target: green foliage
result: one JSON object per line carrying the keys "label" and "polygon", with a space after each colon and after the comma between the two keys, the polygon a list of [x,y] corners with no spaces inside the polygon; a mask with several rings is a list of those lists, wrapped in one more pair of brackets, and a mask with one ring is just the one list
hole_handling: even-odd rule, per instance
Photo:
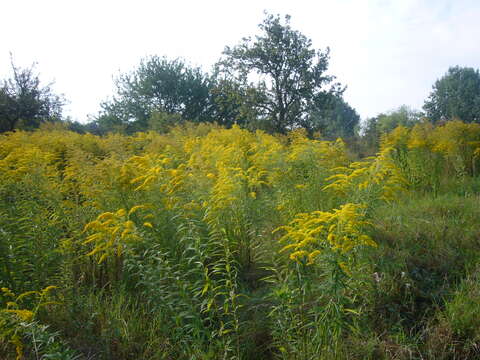
{"label": "green foliage", "polygon": [[[104,137],[68,132],[64,127],[48,125],[35,132],[16,131],[0,138],[0,252],[0,286],[8,299],[0,299],[0,325],[5,331],[0,343],[0,358],[11,358],[22,351],[26,360],[45,357],[99,359],[348,359],[472,358],[478,342],[475,320],[477,285],[474,269],[478,268],[478,230],[480,181],[478,177],[479,125],[452,121],[438,127],[422,122],[412,128],[400,127],[382,137],[378,156],[352,162],[343,141],[310,140],[305,129],[274,136],[233,126],[229,130],[214,124],[184,124],[129,136],[113,134]],[[35,295],[48,285],[54,285],[58,304],[44,304],[36,311]],[[152,117],[160,127],[172,114],[154,113]]]}
{"label": "green foliage", "polygon": [[169,129],[174,127],[183,123],[184,121],[182,117],[179,113],[170,113],[160,112],[154,111],[148,120],[148,129],[161,133],[168,133]]}
{"label": "green foliage", "polygon": [[427,340],[427,348],[432,357],[440,359],[446,359],[453,354],[459,358],[475,358],[478,352],[477,347],[480,340],[478,316],[480,295],[479,281],[477,273],[477,267],[473,267],[473,273],[469,275],[459,284],[452,297],[447,300],[444,309],[439,313],[437,318],[432,322],[431,333]]}
{"label": "green foliage", "polygon": [[[266,122],[269,131],[284,133],[289,129],[298,126],[309,128],[310,123],[309,113],[315,109],[323,109],[326,105],[331,96],[340,95],[343,91],[338,83],[332,83],[335,77],[324,74],[328,68],[329,56],[329,49],[322,51],[312,49],[312,42],[298,31],[292,29],[289,24],[290,16],[285,16],[285,25],[281,23],[281,17],[268,14],[259,27],[262,33],[253,41],[249,38],[245,38],[240,45],[232,48],[226,47],[224,51],[224,57],[218,65],[227,78],[232,78],[242,84],[245,103],[251,104],[252,110],[258,117]],[[252,76],[260,77],[260,81],[255,84],[250,83]],[[330,84],[329,90],[324,88]]]}
{"label": "green foliage", "polygon": [[373,155],[378,152],[380,143],[380,133],[378,127],[378,120],[376,117],[372,117],[366,119],[362,125],[362,131],[360,140],[361,152],[361,156],[369,155]]}
{"label": "green foliage", "polygon": [[40,81],[39,77],[34,71],[34,66],[23,69],[15,66],[12,61],[12,70],[13,74],[12,78],[3,81],[0,87],[0,133],[17,129],[31,130],[39,127],[41,123],[48,121],[59,121],[61,118],[62,108],[65,102],[62,96],[54,94],[51,88],[51,84],[42,87]]}
{"label": "green foliage", "polygon": [[[311,135],[320,130],[327,138],[352,137],[359,118],[355,111],[341,97],[344,90],[333,76],[326,74],[329,63],[329,48],[324,51],[312,49],[312,42],[298,31],[291,29],[288,15],[284,25],[279,16],[267,15],[259,27],[262,32],[254,41],[247,39],[234,48],[226,47],[223,53],[224,57],[217,63],[211,75],[202,72],[201,68],[192,68],[181,59],[169,60],[164,57],[153,56],[143,59],[134,71],[120,75],[116,81],[116,94],[110,99],[101,104],[102,110],[92,124],[83,128],[77,124],[70,124],[74,131],[88,131],[101,134],[112,132],[129,134],[150,129],[164,133],[169,126],[187,121],[196,122],[214,122],[227,127],[236,124],[251,130],[260,129],[269,132],[285,133],[297,127],[304,127]],[[252,82],[252,78],[261,78],[256,82]]]}
{"label": "green foliage", "polygon": [[446,74],[433,85],[433,89],[429,97],[425,102],[424,107],[428,118],[435,123],[441,121],[446,121],[450,119],[459,119],[467,123],[476,122],[480,122],[480,75],[479,71],[472,68],[456,66],[449,68]]}
{"label": "green foliage", "polygon": [[237,124],[245,128],[252,130],[258,129],[269,130],[268,123],[261,116],[262,112],[261,109],[256,108],[256,104],[264,97],[254,86],[245,85],[234,79],[226,77],[221,77],[217,72],[215,85],[211,90],[216,108],[215,121],[228,127]]}
{"label": "green foliage", "polygon": [[374,117],[366,119],[362,131],[361,142],[364,147],[364,151],[371,155],[375,154],[379,149],[381,137],[386,134],[392,131],[399,126],[410,128],[420,123],[424,114],[405,105],[403,105],[398,108],[387,113],[382,113]]}
{"label": "green foliage", "polygon": [[392,131],[399,126],[410,128],[419,123],[423,115],[421,112],[412,109],[405,105],[401,105],[398,109],[391,111],[386,114],[379,114],[377,117],[377,128],[380,134],[385,134]]}
{"label": "green foliage", "polygon": [[[403,203],[378,207],[372,217],[375,227],[370,235],[378,242],[378,248],[366,255],[370,258],[368,271],[364,280],[367,284],[362,288],[364,292],[357,293],[359,299],[367,300],[360,309],[360,316],[357,320],[361,330],[343,342],[345,358],[364,359],[436,359],[469,358],[474,355],[475,336],[454,336],[451,324],[457,324],[457,329],[473,329],[474,318],[467,320],[467,313],[475,311],[472,300],[476,295],[476,285],[468,277],[478,260],[476,219],[479,215],[477,198],[448,193],[433,199],[430,194],[408,198]],[[459,291],[457,285],[463,281]]]}
{"label": "green foliage", "polygon": [[[12,342],[17,347],[17,351],[21,349],[21,357],[16,357],[19,359],[23,359],[27,358],[38,359],[67,360],[78,360],[83,358],[78,353],[70,348],[59,336],[59,332],[52,332],[47,325],[42,325],[37,322],[22,322],[17,325],[17,335]],[[7,352],[2,352],[2,334],[0,334],[0,356],[9,356]],[[22,340],[30,345],[25,350],[21,342]],[[1,321],[5,319],[0,319],[0,325],[4,325]]]}
{"label": "green foliage", "polygon": [[325,108],[315,110],[311,113],[311,117],[308,129],[310,133],[319,131],[321,135],[328,139],[333,140],[339,138],[346,139],[354,137],[356,129],[360,122],[360,117],[354,109],[340,97],[331,97],[330,104],[326,104]]}
{"label": "green foliage", "polygon": [[[51,297],[51,291],[55,289],[55,286],[50,286],[40,291],[28,291],[16,296],[9,288],[1,288],[0,297],[0,345],[6,341],[15,346],[15,350],[18,360],[24,359],[25,353],[29,352],[37,359],[40,357],[46,359],[71,360],[78,359],[76,353],[69,348],[63,341],[57,339],[58,333],[53,333],[47,330],[49,326],[41,325],[35,320],[43,308],[51,306],[58,303],[52,301],[48,301]],[[0,346],[0,356],[4,352]]]}
{"label": "green foliage", "polygon": [[164,57],[152,56],[142,60],[135,71],[120,75],[115,84],[117,93],[113,99],[102,104],[102,111],[97,120],[98,125],[108,130],[116,128],[128,132],[139,131],[147,129],[149,120],[154,113],[179,114],[182,119],[195,122],[206,121],[211,121],[211,112],[212,102],[210,94],[211,79],[198,68],[189,67],[186,63],[179,59],[171,61]]}

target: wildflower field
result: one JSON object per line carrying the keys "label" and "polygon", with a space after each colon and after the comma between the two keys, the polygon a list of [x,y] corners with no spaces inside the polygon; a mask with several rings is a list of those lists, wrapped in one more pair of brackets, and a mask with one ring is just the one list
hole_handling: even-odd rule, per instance
{"label": "wildflower field", "polygon": [[480,279],[478,275],[480,250],[480,125],[452,121],[437,127],[422,122],[411,129],[399,127],[383,137],[378,155],[362,159],[340,139],[333,141],[310,139],[300,129],[278,137],[235,127],[228,129],[209,124],[188,124],[171,129],[166,135],[150,132],[128,136],[113,134],[102,137],[65,131],[54,126],[31,132],[17,131],[0,136],[0,359],[465,359],[480,358]]}

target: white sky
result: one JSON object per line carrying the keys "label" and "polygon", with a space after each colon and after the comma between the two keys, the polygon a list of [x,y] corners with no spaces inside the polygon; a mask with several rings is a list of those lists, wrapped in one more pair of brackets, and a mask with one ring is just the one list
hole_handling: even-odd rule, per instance
{"label": "white sky", "polygon": [[428,95],[435,80],[441,77],[453,65],[480,67],[480,0],[288,0],[199,1],[145,0],[128,1],[116,0],[0,0],[0,80],[10,76],[10,51],[17,66],[27,67],[34,62],[44,84],[55,80],[54,91],[65,95],[69,103],[65,113],[82,122],[86,121],[88,114],[96,114],[100,108],[99,104],[114,93],[113,78],[120,73],[134,70],[141,58],[150,55],[165,55],[171,59],[182,57],[194,66],[202,66],[207,72],[219,58],[225,46],[238,44],[242,37],[258,34],[257,26],[264,18],[264,9],[271,13],[290,14],[292,27],[312,39],[315,48],[331,47],[330,73],[337,76],[339,81],[348,86],[344,97],[358,112],[363,119],[405,104],[420,109]]}

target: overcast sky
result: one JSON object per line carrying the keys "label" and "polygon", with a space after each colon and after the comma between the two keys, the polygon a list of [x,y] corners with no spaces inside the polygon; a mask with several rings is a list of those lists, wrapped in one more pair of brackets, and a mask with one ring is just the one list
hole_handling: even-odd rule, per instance
{"label": "overcast sky", "polygon": [[84,123],[88,114],[97,114],[100,102],[114,94],[113,80],[119,73],[134,70],[141,58],[150,55],[164,55],[171,59],[182,57],[194,66],[202,66],[207,72],[218,59],[225,46],[238,44],[242,37],[258,34],[257,26],[264,18],[264,11],[292,15],[291,26],[311,39],[315,48],[323,49],[329,45],[331,52],[329,73],[337,76],[338,80],[348,86],[344,97],[358,112],[364,118],[393,109],[403,104],[420,109],[434,82],[453,65],[480,67],[480,0],[288,0],[199,1],[145,0],[128,1],[114,0],[0,0],[0,80],[10,76],[10,51],[16,65],[24,67],[36,62],[36,68],[44,84],[54,80],[54,92],[63,93],[70,103],[65,113]]}

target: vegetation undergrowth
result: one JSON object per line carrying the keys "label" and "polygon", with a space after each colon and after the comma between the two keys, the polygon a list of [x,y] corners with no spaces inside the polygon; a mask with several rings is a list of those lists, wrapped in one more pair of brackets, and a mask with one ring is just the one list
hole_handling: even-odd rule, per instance
{"label": "vegetation undergrowth", "polygon": [[352,159],[344,142],[310,139],[302,129],[276,136],[208,124],[175,126],[168,134],[141,133],[131,136],[112,134],[105,136],[81,135],[52,128],[29,132],[19,131],[0,136],[0,357],[23,359],[470,359],[478,356],[479,334],[475,315],[478,311],[478,275],[480,199],[480,126],[453,121],[438,127],[420,123],[411,129],[400,127],[383,137],[378,155],[365,159]]}

